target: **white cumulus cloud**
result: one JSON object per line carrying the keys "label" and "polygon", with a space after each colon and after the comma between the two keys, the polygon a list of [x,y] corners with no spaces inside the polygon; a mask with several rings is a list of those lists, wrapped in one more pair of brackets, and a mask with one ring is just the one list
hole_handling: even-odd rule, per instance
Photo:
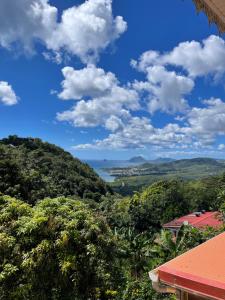
{"label": "white cumulus cloud", "polygon": [[139,91],[144,90],[149,92],[148,98],[149,100],[148,107],[151,114],[158,110],[169,113],[184,112],[188,108],[188,104],[186,98],[185,100],[185,95],[189,94],[193,90],[194,86],[194,81],[188,77],[177,74],[173,71],[167,71],[164,66],[154,66],[146,68],[147,76],[147,82],[140,82],[136,81],[133,85],[134,88]]}
{"label": "white cumulus cloud", "polygon": [[[0,46],[7,48],[12,48],[14,44],[18,44],[28,52],[34,51],[34,44],[38,41],[45,45],[47,49],[54,52],[55,61],[60,62],[60,57],[63,52],[78,56],[84,62],[96,61],[101,51],[118,38],[127,30],[127,24],[121,16],[114,17],[112,11],[112,0],[87,0],[81,5],[71,7],[63,11],[62,16],[60,16],[57,8],[51,5],[48,0],[0,0]],[[51,56],[44,52],[48,60]]]}
{"label": "white cumulus cloud", "polygon": [[19,43],[25,50],[30,52],[33,48],[33,44],[35,40],[39,40],[45,44],[46,39],[51,36],[52,32],[56,30],[57,24],[57,16],[58,12],[57,9],[49,4],[48,0],[0,0],[0,46],[7,48],[11,48],[15,43]]}
{"label": "white cumulus cloud", "polygon": [[201,42],[195,41],[187,41],[181,43],[171,51],[162,54],[156,51],[151,50],[143,53],[138,61],[132,60],[131,65],[141,71],[145,71],[148,67],[156,65],[169,65],[183,68],[191,77],[196,77],[201,76],[212,75],[216,77],[220,77],[225,71],[225,41],[221,38],[212,34],[211,36]]}
{"label": "white cumulus cloud", "polygon": [[[221,77],[225,71],[225,43],[220,37],[211,36],[202,42],[189,42],[181,43],[171,51],[163,54],[155,51],[145,52],[138,61],[132,60],[131,65],[145,74],[146,79],[142,81],[135,80],[126,84],[122,85],[114,74],[90,64],[85,68],[78,70],[68,66],[62,70],[64,77],[62,84],[62,90],[58,95],[60,99],[76,101],[72,108],[57,115],[58,120],[70,122],[74,127],[94,127],[101,126],[109,131],[108,137],[101,140],[94,140],[92,143],[77,145],[75,149],[120,149],[154,147],[158,149],[177,149],[177,151],[189,149],[195,151],[212,147],[216,141],[218,136],[225,136],[225,102],[214,98],[197,103],[193,108],[188,101],[188,97],[194,89],[197,77],[202,77],[210,75],[216,78]],[[174,120],[163,127],[159,128],[153,124],[150,118],[157,111],[174,115]]]}
{"label": "white cumulus cloud", "polygon": [[151,114],[158,110],[168,113],[174,113],[178,112],[185,113],[188,107],[187,95],[189,95],[195,86],[195,81],[196,77],[212,76],[216,80],[221,78],[225,72],[225,42],[222,38],[212,35],[201,42],[195,41],[187,41],[180,44],[170,51],[163,53],[156,51],[150,50],[143,53],[138,60],[131,60],[131,66],[141,72],[145,73],[148,81],[135,81],[133,87],[138,91],[147,91],[148,93],[147,97],[149,100],[148,107]]}
{"label": "white cumulus cloud", "polygon": [[18,98],[11,85],[9,85],[9,83],[4,81],[0,81],[0,103],[1,101],[4,105],[11,106],[17,104],[18,100]]}
{"label": "white cumulus cloud", "polygon": [[193,107],[187,116],[188,124],[189,122],[193,134],[198,135],[202,139],[210,140],[214,140],[215,136],[220,135],[225,135],[225,103],[220,99],[216,99],[212,98],[212,99],[203,101],[206,107],[200,108]]}
{"label": "white cumulus cloud", "polygon": [[85,62],[90,60],[97,59],[100,51],[108,46],[113,41],[120,37],[120,35],[126,31],[127,25],[121,16],[113,17],[112,10],[112,0],[88,0],[79,6],[75,6],[64,11],[62,17],[61,21],[58,25],[57,30],[53,31],[53,33],[47,40],[47,44],[49,48],[58,51],[63,48],[67,50],[70,53],[75,54],[81,58]]}
{"label": "white cumulus cloud", "polygon": [[[128,86],[121,86],[119,81],[113,73],[109,72],[107,74],[103,69],[90,65],[80,70],[76,70],[70,67],[63,68],[63,73],[65,78],[62,84],[63,91],[58,96],[63,99],[79,100],[72,109],[58,114],[57,119],[61,121],[67,121],[78,127],[94,127],[96,126],[115,127],[115,117],[118,116],[125,119],[130,116],[130,111],[134,111],[140,109],[139,100],[139,95],[135,90]],[[114,119],[110,118],[113,116]]]}
{"label": "white cumulus cloud", "polygon": [[89,149],[91,148],[96,149],[135,149],[144,148],[148,146],[161,147],[174,147],[178,145],[182,146],[184,142],[188,141],[183,129],[176,124],[169,124],[163,128],[154,128],[149,119],[144,117],[131,117],[124,126],[120,127],[116,132],[110,134],[106,139],[94,141],[92,144],[83,144],[75,146],[74,149],[78,150]]}
{"label": "white cumulus cloud", "polygon": [[110,72],[106,73],[103,69],[95,67],[94,65],[90,65],[80,70],[76,70],[71,67],[66,67],[61,70],[63,74],[65,79],[62,84],[63,91],[58,95],[62,99],[72,99],[76,100],[81,99],[84,97],[98,97],[106,94],[110,92],[113,86],[117,84],[117,79],[115,75]]}
{"label": "white cumulus cloud", "polygon": [[[96,98],[86,101],[82,100],[77,103],[72,109],[58,114],[57,119],[61,121],[67,121],[77,127],[87,127],[106,126],[106,121],[112,116],[118,116],[126,119],[130,114],[130,110],[139,110],[138,95],[134,90],[130,90],[124,87],[114,86],[111,91],[108,95]],[[107,127],[109,127],[109,123],[107,123]]]}
{"label": "white cumulus cloud", "polygon": [[[154,127],[149,118],[129,116],[125,122],[116,120],[115,124],[120,124],[120,126],[114,126],[108,128],[111,132],[108,137],[102,140],[93,141],[93,143],[78,145],[74,148],[79,150],[92,148],[97,149],[134,149],[150,147],[157,147],[157,149],[191,149],[195,150],[202,149],[210,149],[215,142],[218,136],[225,136],[225,103],[220,99],[204,100],[204,107],[199,108],[195,107],[189,110],[188,114],[185,116],[186,124],[182,126],[175,123],[170,123],[161,128]],[[218,150],[224,150],[223,144],[218,146]]]}

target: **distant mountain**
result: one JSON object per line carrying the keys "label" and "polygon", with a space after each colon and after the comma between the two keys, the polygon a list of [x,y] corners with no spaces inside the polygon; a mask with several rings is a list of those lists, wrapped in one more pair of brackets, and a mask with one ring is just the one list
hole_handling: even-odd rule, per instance
{"label": "distant mountain", "polygon": [[137,157],[133,157],[128,161],[131,163],[143,163],[147,162],[146,158],[145,160],[144,157],[140,156],[135,156]]}
{"label": "distant mountain", "polygon": [[160,157],[156,159],[151,161],[153,163],[157,163],[155,164],[160,163],[158,164],[164,163],[168,163],[176,160],[173,160],[175,159],[165,157],[165,158]]}
{"label": "distant mountain", "polygon": [[135,156],[137,157],[133,157],[127,162],[134,163],[139,163],[137,164],[144,163],[150,163],[155,164],[168,163],[174,161],[174,159],[165,157],[166,158],[160,157],[153,160],[148,160],[146,159],[142,156]]}
{"label": "distant mountain", "polygon": [[211,158],[203,158],[199,157],[201,158],[186,159],[178,160],[168,163],[169,164],[175,166],[173,167],[178,167],[182,168],[189,167],[194,165],[198,165],[213,166],[213,167],[220,166],[220,167],[222,166],[220,162],[218,160]]}
{"label": "distant mountain", "polygon": [[219,175],[225,172],[225,163],[223,160],[219,160],[211,158],[204,158],[185,159],[172,161],[160,163],[156,163],[152,161],[145,162],[145,163],[135,167],[122,168],[118,169],[109,170],[110,174],[116,177],[116,181],[112,185],[115,191],[123,194],[124,195],[133,193],[133,191],[137,191],[150,184],[157,181],[167,179],[171,179],[178,178],[184,180],[191,180],[205,178],[212,176]]}
{"label": "distant mountain", "polygon": [[102,195],[104,195],[111,190],[109,186],[86,164],[75,158],[69,153],[60,148],[55,145],[44,142],[36,138],[20,138],[16,136],[11,136],[8,138],[0,140],[0,193],[16,197],[32,204],[46,197],[71,196],[78,196],[81,198],[86,198],[93,199],[98,201]]}
{"label": "distant mountain", "polygon": [[211,158],[194,158],[192,159],[186,159],[167,161],[163,162],[162,160],[160,164],[159,163],[155,163],[155,161],[148,162],[143,164],[138,167],[141,168],[147,168],[157,170],[160,172],[170,172],[173,170],[175,170],[179,172],[183,172],[185,169],[189,169],[195,167],[202,168],[206,170],[212,169],[219,169],[224,168],[224,164],[221,162],[215,159]]}

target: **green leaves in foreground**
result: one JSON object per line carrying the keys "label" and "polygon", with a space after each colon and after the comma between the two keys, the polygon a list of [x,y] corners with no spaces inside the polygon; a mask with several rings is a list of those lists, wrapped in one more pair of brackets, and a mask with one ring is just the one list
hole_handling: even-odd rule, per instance
{"label": "green leaves in foreground", "polygon": [[123,281],[120,272],[121,267],[118,262],[117,242],[103,218],[95,214],[82,202],[64,198],[46,199],[39,203],[33,208],[21,201],[5,196],[0,196],[0,299],[6,300],[13,299],[83,299],[114,299],[118,294],[118,290],[122,290],[120,285]]}

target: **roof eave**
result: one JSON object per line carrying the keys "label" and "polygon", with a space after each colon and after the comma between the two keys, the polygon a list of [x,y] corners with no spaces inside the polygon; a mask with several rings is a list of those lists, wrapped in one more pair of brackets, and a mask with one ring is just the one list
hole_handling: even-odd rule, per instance
{"label": "roof eave", "polygon": [[186,274],[182,272],[177,272],[176,270],[172,270],[164,266],[163,266],[158,269],[159,275],[159,279],[161,283],[162,284],[170,286],[179,290],[185,291],[191,294],[193,294],[204,297],[207,299],[213,299],[218,300],[225,299],[224,290],[224,285],[216,282],[214,282],[211,280],[207,280],[203,278],[191,275],[192,274]]}
{"label": "roof eave", "polygon": [[217,26],[221,34],[225,32],[225,17],[223,13],[223,16],[217,7],[213,8],[212,5],[210,5],[208,1],[202,0],[193,0],[196,6],[196,8],[198,12],[203,11],[207,16],[210,24],[214,22]]}

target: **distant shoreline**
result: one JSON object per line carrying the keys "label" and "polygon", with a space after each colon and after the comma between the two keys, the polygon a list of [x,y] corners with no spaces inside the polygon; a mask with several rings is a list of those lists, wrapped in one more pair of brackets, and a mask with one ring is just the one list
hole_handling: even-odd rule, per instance
{"label": "distant shoreline", "polygon": [[92,167],[99,176],[107,182],[111,183],[115,181],[116,177],[116,176],[111,175],[109,171],[113,168],[121,168],[132,167],[142,164],[140,163],[133,163],[128,160],[107,160],[103,159],[105,160],[84,160],[82,161],[86,163],[91,167]]}

